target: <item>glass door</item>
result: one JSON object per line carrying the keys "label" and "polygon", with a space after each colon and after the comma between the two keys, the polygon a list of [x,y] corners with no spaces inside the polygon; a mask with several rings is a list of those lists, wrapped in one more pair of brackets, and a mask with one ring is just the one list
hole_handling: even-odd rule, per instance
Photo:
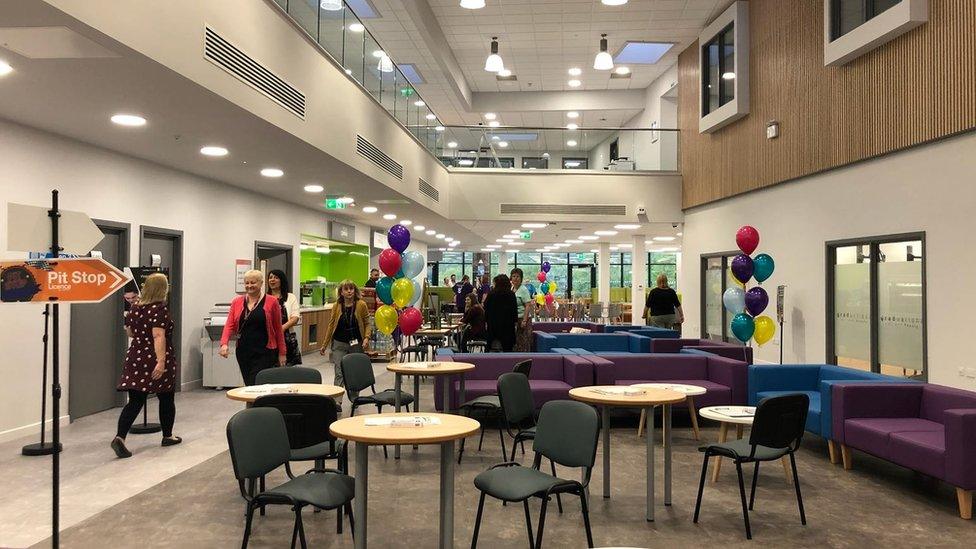
{"label": "glass door", "polygon": [[576,264],[571,267],[569,275],[569,281],[571,292],[570,299],[574,301],[582,299],[590,299],[592,296],[592,289],[595,284],[594,278],[595,276],[595,270],[593,264]]}
{"label": "glass door", "polygon": [[702,257],[702,323],[701,338],[720,341],[726,340],[726,324],[725,313],[722,298],[726,285],[725,274],[725,267],[726,261],[724,256],[712,256],[710,257]]}

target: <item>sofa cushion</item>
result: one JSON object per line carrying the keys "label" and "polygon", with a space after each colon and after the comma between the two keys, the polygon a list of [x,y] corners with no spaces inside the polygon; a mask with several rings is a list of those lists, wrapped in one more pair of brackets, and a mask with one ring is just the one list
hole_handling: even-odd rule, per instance
{"label": "sofa cushion", "polygon": [[809,399],[809,404],[808,413],[805,426],[806,430],[817,434],[821,434],[821,395],[819,391],[790,391],[762,391],[755,393],[758,401],[767,398],[801,393],[807,395]]}
{"label": "sofa cushion", "polygon": [[940,423],[944,423],[944,411],[950,409],[976,409],[976,392],[931,384],[925,384],[923,388],[919,416]]}
{"label": "sofa cushion", "polygon": [[889,442],[889,454],[888,459],[895,463],[937,478],[945,478],[945,432],[941,425],[939,430],[891,432]]}
{"label": "sofa cushion", "polygon": [[856,419],[845,419],[844,424],[845,436],[847,445],[883,458],[891,460],[889,440],[892,433],[905,432],[944,432],[941,424],[918,418],[858,418]]}
{"label": "sofa cushion", "polygon": [[[670,380],[666,383],[682,384],[699,386],[706,389],[706,393],[702,395],[698,395],[694,396],[695,407],[698,409],[709,406],[724,405],[733,404],[732,399],[731,390],[729,387],[711,381],[699,379],[688,379],[684,380],[680,379]],[[650,383],[663,382],[659,380],[628,380],[617,380],[616,385],[632,385],[640,383]],[[682,403],[675,406],[684,406]]]}

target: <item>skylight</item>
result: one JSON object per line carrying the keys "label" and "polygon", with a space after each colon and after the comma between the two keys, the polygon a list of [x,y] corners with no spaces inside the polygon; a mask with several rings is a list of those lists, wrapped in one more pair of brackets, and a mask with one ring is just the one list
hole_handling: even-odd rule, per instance
{"label": "skylight", "polygon": [[614,64],[655,64],[673,47],[673,43],[642,42],[640,41],[628,41],[617,53],[614,58]]}
{"label": "skylight", "polygon": [[361,19],[375,18],[379,16],[372,4],[367,0],[346,0],[346,3],[353,12]]}
{"label": "skylight", "polygon": [[397,66],[410,84],[417,85],[426,83],[426,82],[415,65],[411,63],[399,63]]}

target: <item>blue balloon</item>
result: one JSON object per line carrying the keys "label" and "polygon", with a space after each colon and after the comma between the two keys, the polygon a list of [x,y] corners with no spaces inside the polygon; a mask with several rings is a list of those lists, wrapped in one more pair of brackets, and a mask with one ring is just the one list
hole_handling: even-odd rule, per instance
{"label": "blue balloon", "polygon": [[377,298],[383,303],[389,305],[393,305],[392,292],[392,287],[394,280],[394,278],[386,276],[379,279],[376,284],[376,288]]}
{"label": "blue balloon", "polygon": [[416,279],[412,280],[414,288],[413,296],[408,306],[414,306],[421,300],[423,287],[421,282]]}
{"label": "blue balloon", "polygon": [[541,292],[544,294],[548,294],[550,285],[548,281],[544,282],[542,282],[540,286]]}
{"label": "blue balloon", "polygon": [[406,277],[411,278],[417,277],[423,270],[425,266],[424,256],[419,252],[411,250],[403,253],[401,259],[401,269]]}
{"label": "blue balloon", "polygon": [[525,285],[530,294],[530,297],[534,297],[534,296],[537,292],[537,291],[534,285],[530,283],[526,283]]}
{"label": "blue balloon", "polygon": [[773,273],[775,268],[775,264],[773,258],[767,254],[763,253],[758,255],[753,259],[754,267],[754,271],[753,275],[757,281],[761,283],[768,279]]}
{"label": "blue balloon", "polygon": [[732,331],[735,337],[742,342],[745,343],[751,339],[755,330],[755,324],[752,317],[745,313],[741,313],[734,316],[730,325]]}

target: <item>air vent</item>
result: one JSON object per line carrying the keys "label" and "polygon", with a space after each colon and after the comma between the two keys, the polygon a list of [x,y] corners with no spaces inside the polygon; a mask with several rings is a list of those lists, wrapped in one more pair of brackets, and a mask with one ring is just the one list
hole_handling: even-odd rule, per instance
{"label": "air vent", "polygon": [[439,191],[433,186],[422,178],[418,178],[418,185],[419,191],[423,194],[427,196],[435,201],[439,202]]}
{"label": "air vent", "polygon": [[205,58],[216,65],[268,97],[300,118],[304,120],[306,111],[306,98],[305,94],[256,61],[240,49],[222,37],[209,27],[205,27]]}
{"label": "air vent", "polygon": [[357,135],[357,152],[385,171],[402,180],[403,176],[403,167],[381,150],[360,135]]}
{"label": "air vent", "polygon": [[577,215],[621,216],[626,215],[626,205],[571,204],[511,204],[501,203],[500,208],[500,214],[530,214]]}

